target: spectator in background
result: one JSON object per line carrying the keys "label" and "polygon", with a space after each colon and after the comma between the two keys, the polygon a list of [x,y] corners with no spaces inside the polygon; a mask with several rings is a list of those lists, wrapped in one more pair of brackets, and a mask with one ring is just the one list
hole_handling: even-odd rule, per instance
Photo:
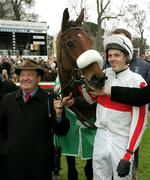
{"label": "spectator in background", "polygon": [[46,65],[44,69],[44,74],[42,80],[43,81],[55,81],[58,71],[57,68],[57,63],[54,58],[48,58],[48,61],[47,59]]}
{"label": "spectator in background", "polygon": [[11,77],[13,83],[18,83],[19,81],[18,75],[16,75],[15,71],[12,75],[12,79]]}
{"label": "spectator in background", "polygon": [[1,76],[0,79],[0,102],[1,100],[4,95],[13,91],[15,91],[19,88],[10,80],[2,80]]}
{"label": "spectator in background", "polygon": [[8,74],[6,69],[3,69],[2,72],[2,80],[8,80],[9,78]]}
{"label": "spectator in background", "polygon": [[149,53],[146,57],[146,60],[149,64],[150,62],[150,55]]}
{"label": "spectator in background", "polygon": [[146,55],[144,54],[140,54],[140,58],[139,56],[140,59],[145,61],[146,59]]}
{"label": "spectator in background", "polygon": [[0,70],[1,75],[2,73],[3,68],[4,69],[7,70],[8,76],[10,79],[10,75],[11,71],[10,73],[11,67],[11,66],[9,62],[8,62],[6,57],[3,57],[1,61]]}

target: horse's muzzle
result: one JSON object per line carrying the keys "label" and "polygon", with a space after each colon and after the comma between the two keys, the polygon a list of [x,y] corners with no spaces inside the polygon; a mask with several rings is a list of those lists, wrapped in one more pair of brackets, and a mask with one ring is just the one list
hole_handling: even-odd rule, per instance
{"label": "horse's muzzle", "polygon": [[104,86],[105,82],[105,80],[108,78],[104,75],[103,77],[96,76],[98,75],[93,75],[91,78],[90,83],[91,81],[92,86],[96,89],[100,89]]}

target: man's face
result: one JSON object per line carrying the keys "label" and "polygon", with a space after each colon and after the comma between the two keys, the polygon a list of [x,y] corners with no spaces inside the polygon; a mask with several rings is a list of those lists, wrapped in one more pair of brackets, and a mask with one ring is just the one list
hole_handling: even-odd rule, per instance
{"label": "man's face", "polygon": [[122,70],[127,68],[128,66],[126,63],[126,57],[124,53],[122,51],[114,49],[110,49],[109,51],[108,49],[108,60],[112,69],[114,72],[118,72]]}
{"label": "man's face", "polygon": [[40,83],[41,78],[42,77],[38,76],[38,74],[36,70],[21,70],[21,72],[19,78],[20,86],[23,91],[27,92],[31,92],[35,90],[38,85],[39,81]]}

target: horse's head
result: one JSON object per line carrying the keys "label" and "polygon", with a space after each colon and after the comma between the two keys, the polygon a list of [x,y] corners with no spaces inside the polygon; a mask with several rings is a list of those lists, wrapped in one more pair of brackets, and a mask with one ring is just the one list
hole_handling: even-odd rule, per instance
{"label": "horse's head", "polygon": [[[81,69],[78,65],[77,67],[77,60],[80,55],[85,52],[92,52],[92,41],[88,35],[81,26],[82,23],[84,18],[84,9],[83,9],[78,17],[75,21],[69,21],[69,16],[68,9],[66,8],[63,13],[62,23],[61,26],[61,30],[57,38],[56,44],[57,54],[58,67],[59,71],[62,88],[65,86],[67,81],[71,78],[72,78],[72,70],[76,68],[80,68],[82,72],[81,74],[77,72],[77,76],[83,75],[88,81],[86,82],[90,82],[90,85],[96,87],[94,88],[99,88],[103,86],[104,84],[104,74],[102,70],[102,63],[98,62],[103,60],[99,58],[94,61],[89,63],[85,63],[86,65],[82,68]],[[86,60],[85,58],[85,61],[89,61],[88,59]]]}
{"label": "horse's head", "polygon": [[73,68],[71,67],[74,67],[76,63],[76,60],[79,56],[81,54],[85,51],[92,48],[92,42],[88,35],[81,26],[82,22],[84,18],[84,10],[81,11],[81,13],[78,18],[74,22],[73,20],[69,21],[69,16],[68,9],[65,9],[63,15],[62,23],[61,28],[61,48],[62,56],[64,55],[65,57],[63,65],[66,70],[68,69],[69,70]]}

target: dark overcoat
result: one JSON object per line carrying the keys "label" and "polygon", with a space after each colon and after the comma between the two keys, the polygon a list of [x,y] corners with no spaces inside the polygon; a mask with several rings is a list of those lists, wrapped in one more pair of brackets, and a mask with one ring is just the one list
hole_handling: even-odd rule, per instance
{"label": "dark overcoat", "polygon": [[54,114],[52,111],[52,116],[53,117],[49,118],[48,113],[47,98],[47,94],[43,90],[39,88],[36,94],[26,103],[24,103],[21,89],[15,92],[9,93],[5,95],[1,102],[0,119],[0,159],[2,164],[1,175],[0,180],[26,180],[30,179],[35,180],[50,180],[52,168],[51,167],[53,157],[52,156],[52,128],[54,121]]}
{"label": "dark overcoat", "polygon": [[1,77],[0,80],[0,102],[1,100],[5,94],[9,93],[10,92],[16,91],[18,89],[18,85],[17,87],[11,80],[6,80],[2,81]]}

